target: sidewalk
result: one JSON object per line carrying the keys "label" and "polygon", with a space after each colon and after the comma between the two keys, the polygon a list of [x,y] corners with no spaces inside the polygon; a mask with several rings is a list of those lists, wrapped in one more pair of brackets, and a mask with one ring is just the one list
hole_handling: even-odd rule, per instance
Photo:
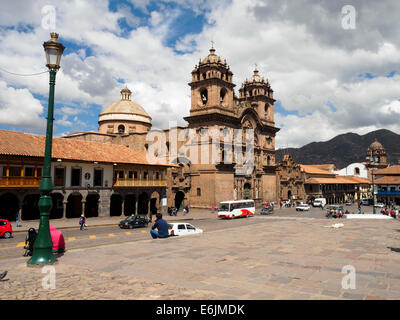
{"label": "sidewalk", "polygon": [[[170,216],[167,214],[163,215],[164,219],[169,222],[185,220],[195,220],[212,218],[216,218],[217,212],[213,214],[205,209],[191,209],[189,213],[184,216],[182,212],[178,212],[178,216]],[[118,225],[121,220],[128,218],[124,215],[119,216],[109,217],[97,217],[87,218],[87,223],[88,227],[101,226],[114,225]],[[55,228],[59,229],[74,228],[79,228],[79,218],[66,218],[64,219],[50,219],[50,224],[52,224]],[[11,221],[12,228],[14,233],[26,233],[29,228],[34,228],[38,231],[40,219],[35,220],[22,220],[22,227],[16,227],[16,221]],[[155,218],[154,214],[152,218],[154,223]]]}

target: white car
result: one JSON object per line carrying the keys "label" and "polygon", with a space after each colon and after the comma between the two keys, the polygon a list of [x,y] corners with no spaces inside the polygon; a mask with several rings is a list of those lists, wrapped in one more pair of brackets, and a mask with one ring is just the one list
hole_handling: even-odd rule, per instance
{"label": "white car", "polygon": [[195,227],[192,225],[188,223],[169,223],[168,226],[169,232],[169,236],[182,236],[196,234],[203,233],[203,230]]}
{"label": "white car", "polygon": [[310,210],[310,206],[307,204],[301,204],[296,207],[296,211],[308,211]]}
{"label": "white car", "polygon": [[377,203],[376,202],[375,207],[381,208],[384,208],[386,206],[382,203]]}

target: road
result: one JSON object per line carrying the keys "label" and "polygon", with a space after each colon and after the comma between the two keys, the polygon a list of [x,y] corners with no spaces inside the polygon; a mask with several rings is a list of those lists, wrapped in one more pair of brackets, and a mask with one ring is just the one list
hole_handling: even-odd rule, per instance
{"label": "road", "polygon": [[[65,239],[67,250],[82,248],[94,247],[104,245],[122,243],[126,242],[147,240],[151,239],[149,232],[151,228],[149,223],[148,227],[132,229],[120,229],[117,225],[109,226],[105,226],[89,227],[82,232],[79,228],[61,229]],[[230,220],[225,220],[207,219],[194,221],[189,219],[185,221],[192,224],[196,227],[203,229],[204,232],[238,227],[251,224],[264,223],[268,217],[264,216],[257,216],[253,217]],[[9,239],[1,239],[0,246],[0,261],[4,259],[20,258],[25,251],[24,246],[26,233],[14,233],[13,237]]]}
{"label": "road", "polygon": [[[105,226],[89,227],[84,231],[79,230],[79,227],[66,229],[60,229],[63,233],[66,243],[66,249],[71,250],[81,248],[95,247],[103,245],[114,244],[135,241],[149,240],[150,225],[144,228],[130,229],[121,229],[115,225],[113,226]],[[270,220],[279,219],[326,219],[325,214],[326,210],[311,207],[310,211],[302,212],[296,211],[295,208],[286,208],[275,210],[274,215],[264,216],[257,215],[253,217],[230,220],[219,220],[214,218],[199,220],[191,220],[189,217],[186,221],[204,230],[205,232],[233,228],[253,224],[266,223]],[[13,237],[9,239],[0,239],[0,260],[7,259],[18,258],[22,256],[25,250],[23,249],[26,235],[26,233],[14,233]],[[351,206],[344,206],[345,211],[347,209],[351,212],[357,212],[357,205]],[[362,211],[372,211],[372,207],[363,207]]]}

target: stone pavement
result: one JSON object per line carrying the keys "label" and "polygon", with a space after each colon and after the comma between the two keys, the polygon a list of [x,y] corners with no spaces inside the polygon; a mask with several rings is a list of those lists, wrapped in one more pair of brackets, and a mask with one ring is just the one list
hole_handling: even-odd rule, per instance
{"label": "stone pavement", "polygon": [[[213,215],[210,211],[202,209],[191,209],[189,214],[186,214],[184,217],[182,212],[179,212],[177,216],[172,216],[166,215],[167,220],[171,222],[175,221],[184,220],[195,220],[200,219],[215,218],[217,215],[216,211]],[[119,222],[127,217],[123,215],[119,216],[109,217],[99,217],[87,218],[87,225],[91,227],[96,226],[115,225],[119,224]],[[79,228],[79,218],[68,218],[63,219],[51,219],[50,224],[54,225],[57,229],[74,228]],[[12,221],[10,222],[12,226],[13,232],[22,232],[26,233],[28,229],[32,227],[38,230],[39,224],[39,219],[35,220],[26,220],[22,221],[22,227],[16,227],[16,222]],[[155,218],[153,215],[153,222]]]}
{"label": "stone pavement", "polygon": [[[108,245],[94,248],[68,250],[54,266],[56,273],[56,289],[46,289],[42,288],[42,280],[45,275],[40,267],[27,267],[25,258],[1,261],[2,269],[10,271],[4,281],[0,281],[1,299],[194,299],[198,300],[231,299],[250,299],[254,300],[275,299],[400,299],[400,223],[395,220],[342,220],[344,227],[331,229],[332,220],[299,218],[295,219],[285,219],[256,216],[249,219],[259,219],[261,223],[207,232],[201,235],[152,240],[152,239],[121,244]],[[342,273],[342,268],[349,265],[355,267],[355,289],[343,289],[342,282],[347,273]]]}

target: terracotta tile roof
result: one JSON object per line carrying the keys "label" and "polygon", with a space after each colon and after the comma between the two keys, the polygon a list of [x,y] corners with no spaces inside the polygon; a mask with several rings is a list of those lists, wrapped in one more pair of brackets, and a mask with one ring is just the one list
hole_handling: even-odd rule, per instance
{"label": "terracotta tile roof", "polygon": [[331,172],[327,171],[329,170],[324,170],[320,168],[315,165],[306,165],[300,164],[301,168],[302,171],[306,173],[313,174],[320,174],[332,176],[335,176],[335,173]]}
{"label": "terracotta tile roof", "polygon": [[338,176],[337,177],[329,178],[310,178],[305,181],[305,184],[370,184],[372,183],[368,180],[363,178],[356,177],[352,177]]}
{"label": "terracotta tile roof", "polygon": [[[52,153],[52,159],[58,159],[91,162],[95,161],[105,163],[132,164],[138,164],[157,165],[154,163],[149,163],[146,158],[146,154],[129,148],[122,145],[107,144],[103,143],[61,138],[53,138]],[[35,157],[44,157],[45,136],[5,130],[0,130],[0,155],[26,156]]]}
{"label": "terracotta tile roof", "polygon": [[374,183],[377,184],[394,184],[392,185],[400,184],[400,177],[398,176],[386,176],[375,180]]}
{"label": "terracotta tile roof", "polygon": [[394,165],[383,169],[379,169],[374,171],[374,175],[400,175],[400,165]]}
{"label": "terracotta tile roof", "polygon": [[318,164],[316,165],[312,165],[312,166],[320,169],[329,171],[331,169],[335,169],[335,165],[333,164]]}

